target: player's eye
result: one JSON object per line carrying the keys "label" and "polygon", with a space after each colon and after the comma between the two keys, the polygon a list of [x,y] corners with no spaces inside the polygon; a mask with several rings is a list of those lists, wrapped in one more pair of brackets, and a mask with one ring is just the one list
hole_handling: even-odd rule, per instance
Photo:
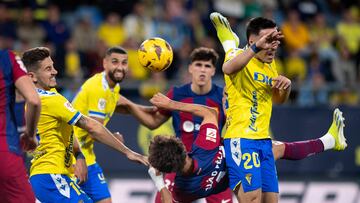
{"label": "player's eye", "polygon": [[117,64],[120,62],[117,60],[112,60],[112,62],[111,60],[112,64],[116,65]]}

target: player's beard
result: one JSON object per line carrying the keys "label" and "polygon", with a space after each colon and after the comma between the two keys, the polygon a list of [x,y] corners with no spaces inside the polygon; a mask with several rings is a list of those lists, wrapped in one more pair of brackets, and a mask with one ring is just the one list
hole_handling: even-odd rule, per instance
{"label": "player's beard", "polygon": [[[113,71],[109,71],[109,78],[115,83],[119,83],[125,78],[126,74],[127,73],[123,70],[115,70]],[[123,76],[120,78],[116,78],[115,76],[115,72],[118,72],[116,71],[121,71]]]}

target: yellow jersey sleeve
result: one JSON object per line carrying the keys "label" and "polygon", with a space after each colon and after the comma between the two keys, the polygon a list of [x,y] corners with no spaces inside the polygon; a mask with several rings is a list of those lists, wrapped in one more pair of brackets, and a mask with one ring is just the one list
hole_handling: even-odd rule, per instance
{"label": "yellow jersey sleeve", "polygon": [[[227,127],[225,138],[236,138],[259,139],[263,139],[270,138],[269,133],[269,128],[272,109],[272,81],[277,75],[275,61],[270,64],[264,63],[253,57],[243,69],[233,74],[224,76],[226,86],[228,107],[226,111],[227,115],[227,119],[226,123]],[[227,54],[226,61],[230,60],[234,57],[242,52],[244,50],[239,49],[231,51]]]}
{"label": "yellow jersey sleeve", "polygon": [[39,145],[33,153],[33,157],[30,172],[31,175],[52,173],[57,174],[72,174],[73,149],[73,129],[71,125],[75,125],[77,121],[81,118],[81,113],[73,108],[69,101],[61,95],[55,92],[40,90],[38,90],[42,105],[41,112],[37,128],[37,136],[39,140]]}

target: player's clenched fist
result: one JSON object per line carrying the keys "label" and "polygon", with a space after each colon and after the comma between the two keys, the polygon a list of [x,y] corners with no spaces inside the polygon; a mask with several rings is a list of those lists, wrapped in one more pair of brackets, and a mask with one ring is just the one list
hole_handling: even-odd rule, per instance
{"label": "player's clenched fist", "polygon": [[150,100],[151,103],[156,106],[160,108],[166,108],[169,104],[172,101],[169,98],[161,93],[158,93],[154,95]]}
{"label": "player's clenched fist", "polygon": [[273,89],[286,90],[291,86],[291,80],[285,77],[285,76],[280,75],[275,78],[273,78],[272,83],[272,87]]}

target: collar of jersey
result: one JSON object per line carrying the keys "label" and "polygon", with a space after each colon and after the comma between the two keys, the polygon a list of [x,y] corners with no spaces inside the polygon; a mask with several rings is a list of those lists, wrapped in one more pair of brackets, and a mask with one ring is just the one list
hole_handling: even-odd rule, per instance
{"label": "collar of jersey", "polygon": [[104,70],[102,73],[102,85],[104,89],[104,90],[109,89],[112,91],[114,91],[114,89],[118,86],[119,86],[118,82],[114,88],[110,88],[110,87],[106,79],[106,75]]}
{"label": "collar of jersey", "polygon": [[43,90],[43,89],[36,88],[36,90],[38,93],[38,94],[42,95],[46,95],[50,96],[51,95],[55,95],[56,93],[57,92]]}

